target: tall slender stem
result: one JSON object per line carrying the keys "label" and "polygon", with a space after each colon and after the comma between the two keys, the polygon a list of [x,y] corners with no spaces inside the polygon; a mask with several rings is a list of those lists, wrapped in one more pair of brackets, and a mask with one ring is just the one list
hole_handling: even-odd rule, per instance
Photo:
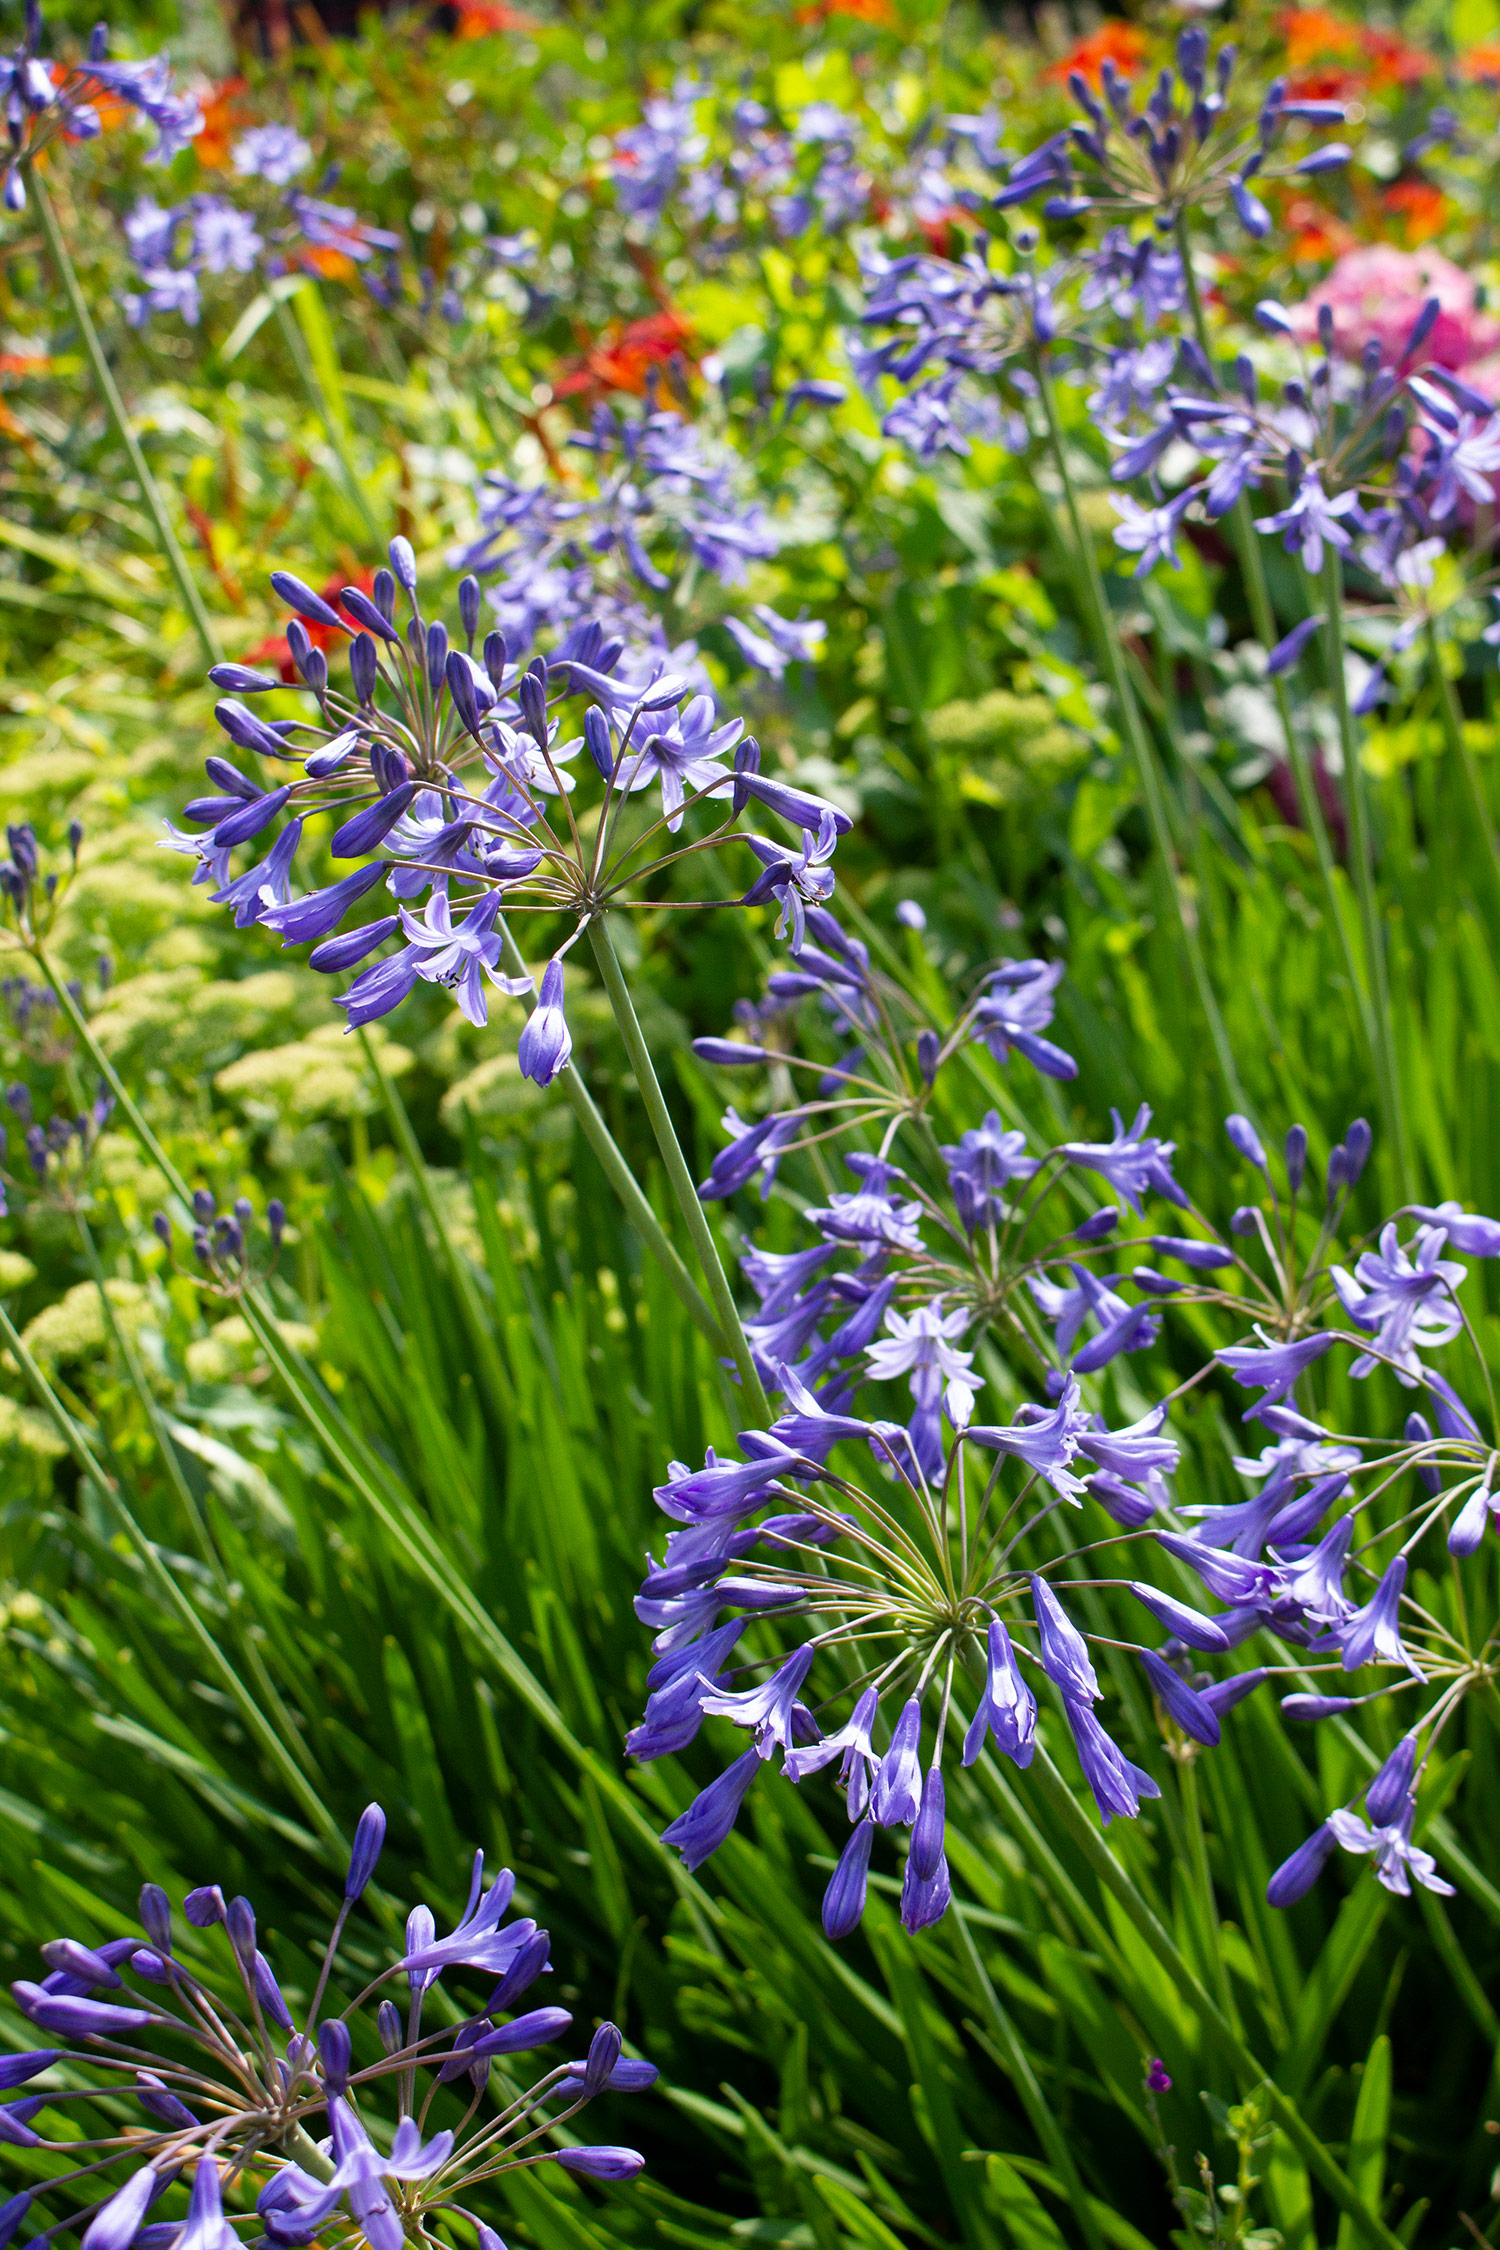
{"label": "tall slender stem", "polygon": [[[1338,892],[1335,857],[1306,745],[1294,721],[1286,677],[1279,672],[1269,680],[1304,821],[1314,844],[1330,918],[1340,942],[1356,1012],[1373,1064],[1376,1036],[1372,1012]],[[1254,630],[1263,647],[1270,651],[1279,639],[1258,532],[1247,493],[1241,492],[1228,518]],[[1205,361],[1213,368],[1211,343],[1192,261],[1189,231],[1185,214],[1178,217],[1177,239],[1194,333]]]}
{"label": "tall slender stem", "polygon": [[[350,453],[342,422],[325,388],[287,297],[272,292],[278,325],[308,397],[318,413],[339,469],[339,480],[371,540],[377,544],[383,536]],[[301,285],[309,290],[314,286],[309,278]]]}
{"label": "tall slender stem", "polygon": [[955,1897],[952,1906],[971,1971],[998,2040],[1004,2063],[1041,2145],[1055,2169],[1090,2250],[1104,2250],[1104,2239],[1093,2205],[1075,2165],[1069,2143],[1038,2081],[1024,2046],[984,1967],[962,1902]]}
{"label": "tall slender stem", "polygon": [[1052,384],[1039,357],[1037,375],[1054,460],[1057,467],[1077,558],[1083,570],[1090,620],[1098,653],[1107,675],[1120,726],[1137,765],[1162,881],[1170,895],[1195,986],[1228,1094],[1237,1109],[1248,1107],[1193,918],[1182,896],[1161,774],[1129,677],[1092,541],[1082,520],[1066,455]]}
{"label": "tall slender stem", "polygon": [[1199,1915],[1202,1928],[1202,1939],[1219,2006],[1227,2019],[1235,2021],[1234,2003],[1220,1936],[1219,1920],[1192,1752],[1176,1766],[1184,1826],[1190,1843],[1193,1873],[1199,1896]]}
{"label": "tall slender stem", "polygon": [[[643,1191],[578,1070],[570,1067],[561,1074],[558,1087],[573,1109],[585,1137],[630,1222],[662,1270],[666,1280],[695,1323],[717,1351],[729,1347],[713,1309],[699,1289]],[[526,973],[526,963],[503,916],[497,920],[507,964],[514,974]]]}
{"label": "tall slender stem", "polygon": [[1276,2121],[1304,2161],[1373,2250],[1400,2250],[1399,2238],[1364,2201],[1354,2185],[1217,2004],[1146,1899],[1140,1893],[1074,1795],[1046,1748],[1038,1741],[1031,1773],[1105,1889],[1111,1892],[1186,1999],[1224,2047],[1247,2091],[1263,2083]]}
{"label": "tall slender stem", "polygon": [[[654,1826],[614,1765],[576,1737],[559,1708],[446,1554],[424,1516],[375,1456],[356,1438],[300,1353],[279,1334],[263,1289],[250,1289],[240,1307],[278,1382],[339,1476],[378,1520],[413,1570],[446,1605],[459,1624],[577,1767],[588,1775],[619,1816],[622,1833],[632,1834],[661,1864],[703,1934],[712,1903],[673,1853],[664,1850]],[[95,1067],[112,1091],[144,1154],[159,1169],[178,1198],[190,1208],[192,1192],[92,1032],[86,1017],[41,944],[32,944],[32,954]]]}
{"label": "tall slender stem", "polygon": [[1378,1091],[1387,1129],[1391,1134],[1403,1196],[1409,1200],[1415,1193],[1402,1104],[1390,1001],[1384,936],[1376,893],[1367,785],[1358,733],[1348,699],[1342,621],[1342,570],[1338,554],[1330,545],[1325,552],[1323,575],[1329,681],[1339,727],[1344,767],[1344,795],[1348,814],[1350,853],[1367,962],[1376,1036],[1374,1054]]}
{"label": "tall slender stem", "polygon": [[[217,1548],[187,1479],[161,1407],[151,1390],[132,1341],[111,1300],[100,1254],[82,1210],[74,1214],[80,1239],[110,1337],[145,1412],[177,1501],[190,1525],[199,1551],[213,1576],[218,1594],[229,1614],[235,1603]],[[240,1654],[288,1756],[313,1778],[305,1744],[252,1639],[240,1638]],[[304,1810],[314,1803],[330,1838],[337,1841],[338,1829],[315,1796],[304,1802]]]}
{"label": "tall slender stem", "polygon": [[218,662],[221,655],[213,623],[176,536],[160,492],[134,432],[99,339],[52,204],[32,160],[22,158],[26,189],[34,204],[53,265],[67,297],[105,410],[126,452],[156,531],[160,549],[198,638],[206,665]]}
{"label": "tall slender stem", "polygon": [[1431,618],[1426,623],[1426,640],[1431,668],[1438,690],[1440,715],[1446,748],[1459,770],[1473,819],[1483,841],[1489,881],[1500,903],[1500,843],[1473,751],[1464,735],[1462,713],[1454,687],[1443,663],[1439,640]]}
{"label": "tall slender stem", "polygon": [[739,1374],[747,1410],[765,1427],[772,1418],[709,1223],[674,1128],[623,972],[602,917],[589,923],[589,939],[677,1202],[692,1239],[722,1334]]}

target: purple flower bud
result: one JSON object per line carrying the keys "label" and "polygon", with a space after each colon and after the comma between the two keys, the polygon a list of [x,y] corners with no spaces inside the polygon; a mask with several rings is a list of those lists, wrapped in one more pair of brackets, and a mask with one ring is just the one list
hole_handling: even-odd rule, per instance
{"label": "purple flower bud", "polygon": [[537,1005],[528,1018],[518,1041],[518,1061],[523,1075],[542,1087],[550,1085],[569,1061],[574,1043],[564,1013],[564,975],[561,960],[553,959],[543,973]]}
{"label": "purple flower bud", "polygon": [[1347,1130],[1343,1144],[1347,1168],[1347,1184],[1352,1188],[1360,1177],[1370,1154],[1373,1136],[1369,1124],[1362,1118],[1355,1120]]}
{"label": "purple flower bud", "polygon": [[550,1951],[550,1937],[546,1931],[538,1930],[528,1939],[485,2002],[485,2015],[491,2015],[508,2010],[520,1996],[547,1969]]}
{"label": "purple flower bud", "polygon": [[816,835],[825,815],[829,817],[837,834],[847,834],[853,826],[849,816],[839,808],[808,792],[793,788],[740,764],[737,756],[735,798],[737,806],[743,793],[761,803],[797,828]]}
{"label": "purple flower bud", "polygon": [[416,782],[404,781],[384,794],[378,802],[352,817],[335,832],[330,844],[332,857],[358,857],[375,848],[386,836],[408,809],[419,791]]}
{"label": "purple flower bud", "polygon": [[295,663],[305,682],[320,696],[326,687],[328,674],[327,659],[323,652],[312,643],[304,627],[295,619],[288,624],[287,638]]}
{"label": "purple flower bud", "polygon": [[914,1696],[905,1703],[892,1732],[892,1739],[875,1773],[870,1809],[878,1826],[911,1825],[918,1814],[921,1777],[919,1750],[922,1706]]}
{"label": "purple flower bud", "polygon": [[461,625],[465,633],[467,646],[471,651],[480,616],[481,591],[478,579],[471,574],[465,576],[460,582],[458,590],[458,602]]}
{"label": "purple flower bud", "polygon": [[253,1907],[246,1897],[236,1896],[227,1906],[224,1919],[230,1943],[246,1976],[253,1976],[256,1957],[256,1925]]}
{"label": "purple flower bud", "polygon": [[271,573],[270,583],[280,598],[307,620],[342,631],[348,630],[344,621],[332,607],[301,580],[289,572],[278,571]]}
{"label": "purple flower bud", "polygon": [[1413,1735],[1406,1735],[1399,1743],[1367,1786],[1365,1794],[1366,1813],[1371,1825],[1383,1828],[1393,1822],[1404,1806],[1411,1791],[1417,1745]]}
{"label": "purple flower bud", "polygon": [[924,1030],[919,1034],[916,1048],[918,1068],[925,1083],[930,1086],[935,1082],[941,1046],[938,1034],[931,1030]]}
{"label": "purple flower bud", "polygon": [[613,772],[613,752],[609,724],[604,712],[598,705],[590,705],[584,715],[583,728],[586,745],[599,773],[607,781]]}
{"label": "purple flower bud", "polygon": [[1236,1150],[1263,1173],[1268,1170],[1266,1154],[1259,1137],[1249,1119],[1236,1112],[1225,1120],[1226,1132]]}
{"label": "purple flower bud", "polygon": [[1217,1712],[1154,1651],[1139,1649],[1137,1653],[1157,1698],[1169,1715],[1189,1737],[1209,1747],[1217,1746],[1221,1732]]}
{"label": "purple flower bud", "polygon": [[340,603],[365,631],[364,638],[373,635],[390,644],[400,645],[401,635],[379,607],[360,589],[346,586],[340,593]]}
{"label": "purple flower bud", "polygon": [[257,783],[250,780],[227,760],[216,755],[211,755],[204,760],[206,775],[216,787],[245,803],[259,802],[264,793]]}
{"label": "purple flower bud", "polygon": [[198,2121],[182,2101],[166,2087],[163,2081],[151,2071],[137,2072],[136,2085],[137,2098],[148,2114],[174,2131],[195,2127]]}
{"label": "purple flower bud", "polygon": [[254,1957],[253,1974],[255,1993],[261,2007],[267,2016],[282,2029],[290,2030],[294,2028],[293,2021],[273,1972],[263,1954],[257,1950]]}
{"label": "purple flower bud", "polygon": [[373,599],[382,616],[389,622],[394,618],[396,582],[390,570],[382,567],[375,573],[372,585]]}
{"label": "purple flower bud", "polygon": [[317,2039],[324,2081],[333,2093],[343,2095],[346,2091],[352,2056],[352,2043],[347,2024],[342,2019],[331,2018],[318,2027]]}
{"label": "purple flower bud", "polygon": [[874,1823],[868,1818],[859,1822],[848,1839],[824,1896],[822,1914],[824,1931],[830,1940],[839,1940],[849,1935],[858,1926],[866,1903],[868,1871],[874,1834]]}
{"label": "purple flower bud", "polygon": [[556,2160],[570,2173],[589,2178],[604,2180],[622,2180],[632,2178],[643,2169],[645,2160],[637,2151],[618,2146],[564,2148],[556,2152]]}
{"label": "purple flower bud", "polygon": [[919,1880],[929,1882],[935,1877],[943,1855],[945,1823],[945,1789],[940,1767],[930,1766],[923,1782],[921,1800],[911,1837],[910,1858]]}
{"label": "purple flower bud", "polygon": [[230,849],[250,840],[266,828],[291,797],[291,785],[284,785],[241,807],[214,828],[212,842],[217,849]]}
{"label": "purple flower bud", "polygon": [[374,641],[368,633],[359,633],[350,646],[350,662],[351,682],[358,702],[362,708],[368,707],[373,700],[378,678],[378,654]]}
{"label": "purple flower bud", "polygon": [[1199,1700],[1220,1719],[1258,1688],[1270,1676],[1264,1668],[1255,1668],[1198,1691]]}
{"label": "purple flower bud", "polygon": [[582,2083],[581,2098],[587,2100],[593,2098],[605,2088],[620,2057],[623,2043],[618,2027],[607,2022],[597,2029],[591,2041]]}
{"label": "purple flower bud", "polygon": [[16,1980],[11,1989],[21,2011],[45,2030],[53,2031],[67,2038],[110,2037],[143,2029],[153,2020],[145,2010],[95,2000],[81,1996],[57,1993],[25,1980]]}
{"label": "purple flower bud", "polygon": [[535,2009],[516,2018],[509,2024],[486,2033],[474,2042],[473,2052],[476,2058],[527,2051],[552,2042],[571,2026],[573,2018],[568,2011],[557,2007]]}
{"label": "purple flower bud", "polygon": [[1152,1249],[1196,1269],[1211,1270],[1232,1264],[1234,1255],[1225,1246],[1196,1239],[1157,1235],[1148,1238]]}
{"label": "purple flower bud", "polygon": [[433,695],[437,694],[444,680],[449,649],[449,636],[445,625],[438,621],[428,627],[426,636],[425,659],[428,683]]}
{"label": "purple flower bud", "polygon": [[927,923],[927,916],[918,901],[909,898],[898,901],[895,911],[895,918],[902,927],[919,933],[925,930]]}
{"label": "purple flower bud", "polygon": [[502,687],[508,663],[508,650],[504,636],[495,630],[486,636],[483,646],[483,661],[485,670],[497,691]]}
{"label": "purple flower bud", "polygon": [[164,2181],[154,2168],[148,2165],[140,2170],[102,2206],[83,2233],[81,2250],[129,2250],[147,2211]]}
{"label": "purple flower bud", "polygon": [[416,569],[414,553],[409,541],[403,536],[398,535],[390,543],[388,551],[390,566],[395,578],[410,597],[414,597],[416,589]]}
{"label": "purple flower bud", "polygon": [[1353,1707],[1355,1699],[1343,1696],[1329,1696],[1307,1693],[1285,1695],[1281,1700],[1281,1709],[1284,1716],[1296,1722],[1315,1723],[1326,1717],[1336,1715]]}
{"label": "purple flower bud", "polygon": [[46,1942],[39,1950],[50,1971],[78,1980],[85,1986],[119,1987],[121,1980],[112,1966],[95,1951],[70,1938]]}
{"label": "purple flower bud", "polygon": [[385,2053],[390,2056],[398,2052],[404,2044],[404,2033],[400,2012],[393,2002],[388,1999],[381,2001],[377,2010],[377,2030]]}
{"label": "purple flower bud", "polygon": [[[196,1889],[188,1894],[184,1902],[185,1917],[191,1926],[201,1928],[211,1927],[224,1918],[225,1904],[221,1888],[216,1884]],[[197,1198],[195,1194],[194,1202],[196,1207]]]}
{"label": "purple flower bud", "polygon": [[386,1816],[378,1803],[371,1803],[361,1813],[354,1836],[344,1894],[351,1903],[361,1896],[373,1873],[381,1851],[386,1831]]}
{"label": "purple flower bud", "polygon": [[1267,672],[1273,677],[1292,670],[1299,661],[1305,648],[1316,633],[1327,623],[1323,613],[1315,613],[1299,623],[1271,650],[1267,660]]}
{"label": "purple flower bud", "polygon": [[1493,1497],[1487,1485],[1481,1485],[1469,1497],[1449,1530],[1447,1544],[1449,1551],[1459,1559],[1465,1559],[1477,1552],[1483,1541]]}
{"label": "purple flower bud", "polygon": [[278,675],[264,673],[241,664],[228,662],[213,666],[206,675],[211,683],[235,695],[267,692],[281,687],[283,683]]}
{"label": "purple flower bud", "polygon": [[1230,1231],[1237,1237],[1242,1238],[1255,1235],[1258,1229],[1256,1208],[1252,1206],[1238,1206],[1233,1213],[1230,1222]]}
{"label": "purple flower bud", "polygon": [[1222,1652],[1231,1646],[1221,1624],[1147,1584],[1131,1581],[1130,1591],[1155,1618],[1189,1647],[1202,1651]]}
{"label": "purple flower bud", "polygon": [[1326,1821],[1273,1873],[1267,1887],[1267,1901],[1272,1907],[1281,1908],[1296,1903],[1312,1889],[1336,1846],[1336,1836]]}
{"label": "purple flower bud", "polygon": [[399,917],[390,916],[331,937],[314,948],[308,958],[309,966],[320,973],[330,974],[342,972],[356,965],[399,928]]}
{"label": "purple flower bud", "polygon": [[1107,1207],[1093,1214],[1072,1231],[1071,1239],[1079,1243],[1090,1243],[1105,1237],[1113,1231],[1118,1224],[1120,1215],[1117,1207]]}

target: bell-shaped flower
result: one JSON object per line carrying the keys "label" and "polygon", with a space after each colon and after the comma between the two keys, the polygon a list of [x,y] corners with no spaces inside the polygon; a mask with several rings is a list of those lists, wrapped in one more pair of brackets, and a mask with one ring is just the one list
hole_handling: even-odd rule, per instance
{"label": "bell-shaped flower", "polygon": [[1031,1763],[1034,1751],[1037,1710],[1035,1696],[1020,1671],[1010,1637],[1003,1623],[996,1617],[990,1621],[987,1632],[987,1663],[985,1691],[964,1739],[962,1761],[966,1767],[977,1761],[987,1731],[993,1733],[998,1748],[1023,1769]]}
{"label": "bell-shaped flower", "polygon": [[808,1644],[789,1656],[766,1681],[745,1691],[707,1694],[701,1705],[706,1713],[728,1717],[737,1724],[753,1729],[757,1754],[763,1759],[769,1758],[775,1748],[789,1749],[792,1739],[793,1716],[798,1696],[812,1664],[816,1650]]}

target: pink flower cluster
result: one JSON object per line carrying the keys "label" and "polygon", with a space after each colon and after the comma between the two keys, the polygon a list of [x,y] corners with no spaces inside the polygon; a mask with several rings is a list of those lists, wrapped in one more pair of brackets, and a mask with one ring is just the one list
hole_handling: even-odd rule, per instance
{"label": "pink flower cluster", "polygon": [[1336,348],[1345,358],[1356,359],[1369,339],[1378,339],[1388,358],[1397,359],[1425,302],[1436,295],[1442,310],[1424,349],[1428,359],[1458,374],[1487,395],[1500,399],[1500,322],[1478,309],[1476,284],[1470,275],[1442,255],[1428,249],[1406,252],[1384,244],[1351,250],[1337,261],[1326,279],[1292,315],[1298,336],[1306,344],[1316,341],[1319,310],[1326,304],[1333,314]]}

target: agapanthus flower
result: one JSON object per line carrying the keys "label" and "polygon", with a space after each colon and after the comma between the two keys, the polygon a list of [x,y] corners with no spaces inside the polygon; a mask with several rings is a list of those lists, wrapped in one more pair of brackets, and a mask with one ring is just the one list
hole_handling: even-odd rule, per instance
{"label": "agapanthus flower", "polygon": [[[777,534],[759,503],[746,492],[736,458],[695,423],[648,398],[644,412],[632,416],[601,405],[571,446],[593,462],[592,490],[581,491],[577,481],[525,484],[493,471],[479,482],[476,533],[451,559],[489,584],[488,596],[501,629],[513,640],[530,643],[544,630],[566,637],[570,628],[594,621],[626,645],[627,663],[651,662],[659,672],[679,670],[650,602],[672,584],[671,572],[690,564],[728,588],[740,584],[750,563],[777,552]],[[822,623],[785,620],[764,605],[754,606],[754,628],[731,616],[725,624],[751,664],[779,679],[790,661],[815,659],[824,636]]]}
{"label": "agapanthus flower", "polygon": [[312,146],[293,128],[284,124],[273,123],[250,129],[237,137],[230,152],[233,170],[242,177],[256,177],[276,186],[287,186],[307,169],[313,159]]}
{"label": "agapanthus flower", "polygon": [[[262,720],[250,700],[282,689],[282,678],[238,663],[215,666],[216,719],[236,749],[264,763],[271,788],[218,754],[205,762],[213,794],[191,801],[184,816],[200,836],[171,831],[170,849],[193,851],[241,925],[260,920],[288,945],[312,944],[312,966],[327,973],[358,971],[339,1001],[351,1029],[385,1016],[421,984],[448,990],[470,1022],[485,1023],[490,991],[522,999],[535,989],[506,921],[512,911],[571,914],[572,926],[547,967],[519,1048],[524,1072],[545,1086],[566,1066],[572,1046],[563,1006],[563,960],[606,907],[645,902],[656,867],[743,837],[775,868],[798,917],[832,888],[831,857],[848,816],[806,792],[758,775],[756,746],[680,673],[628,677],[622,643],[595,624],[573,629],[552,659],[517,660],[496,632],[474,653],[482,595],[472,576],[459,586],[457,629],[421,615],[412,549],[398,538],[369,592],[351,585],[326,597],[283,572],[272,583],[293,612],[286,641],[316,717]],[[331,815],[335,879],[294,898],[291,881],[308,822]],[[751,805],[786,818],[804,837],[800,858],[741,824]],[[702,834],[662,855],[660,844],[698,806],[713,807]],[[597,819],[586,838],[567,800],[584,785],[595,790]],[[348,642],[347,685],[332,679],[328,656]],[[240,876],[230,875],[230,855],[245,844],[259,856]],[[396,911],[364,919],[381,885]],[[660,816],[646,812],[645,792],[660,788]],[[406,597],[405,627],[396,623],[398,586]],[[563,727],[570,704],[579,731]]]}
{"label": "agapanthus flower", "polygon": [[105,96],[127,107],[155,136],[144,160],[151,164],[168,163],[203,130],[203,114],[196,94],[177,91],[166,54],[131,61],[108,61],[109,29],[102,23],[96,26],[85,57],[69,66],[48,66],[39,54],[44,22],[36,0],[25,8],[21,45],[9,53],[0,53],[0,95],[9,128],[4,202],[14,211],[25,207],[20,159],[36,157],[60,135],[76,140],[93,139],[102,131],[98,102]]}
{"label": "agapanthus flower", "polygon": [[[203,1884],[182,1902],[191,1945],[184,1946],[165,1891],[147,1882],[140,1895],[141,1930],[95,1946],[61,1938],[43,1949],[44,1975],[12,1986],[17,2004],[50,2044],[11,2062],[12,2082],[38,2084],[24,2138],[70,2166],[23,2193],[12,2226],[61,2185],[73,2189],[65,2221],[97,2249],[136,2239],[149,2211],[155,2239],[189,2250],[230,2250],[251,2214],[275,2250],[293,2250],[336,2227],[368,2250],[392,2250],[437,2222],[471,2228],[481,2250],[497,2238],[472,2207],[490,2180],[513,2168],[554,2161],[587,2177],[626,2179],[642,2167],[635,2151],[556,2140],[600,2091],[638,2091],[656,2077],[651,2065],[623,2057],[619,2030],[601,2025],[581,2058],[556,2064],[517,2095],[509,2061],[560,2039],[573,2021],[565,2009],[524,2003],[548,1968],[549,1938],[529,1916],[506,1919],[516,1882],[506,1869],[484,1890],[482,1853],[474,1858],[467,1909],[452,1937],[438,1941],[431,1910],[419,1905],[407,1920],[405,1954],[370,1977],[361,1967],[358,1998],[340,2008],[338,1951],[348,1920],[371,1878],[385,1832],[385,1815],[373,1804],[359,1820],[339,1912],[301,2024],[264,1952],[251,1902]],[[459,2022],[424,2030],[430,1995],[440,1977],[466,1973],[482,1980]],[[81,2094],[104,2098],[98,2137],[79,2136],[76,2105],[47,2133],[48,2110]],[[354,2054],[358,2012],[373,2011],[380,2059]],[[132,2094],[144,2115],[122,2142],[116,2107]],[[56,2092],[47,2081],[60,2065],[68,2087]]]}
{"label": "agapanthus flower", "polygon": [[1280,78],[1248,101],[1237,98],[1235,46],[1226,44],[1211,58],[1208,31],[1193,23],[1177,37],[1176,71],[1163,69],[1139,107],[1131,86],[1108,57],[1101,67],[1102,99],[1077,72],[1068,85],[1085,118],[1012,162],[1007,183],[996,200],[1003,206],[1045,198],[1046,215],[1071,219],[1093,210],[1132,221],[1150,221],[1166,234],[1183,215],[1231,209],[1254,238],[1269,232],[1270,215],[1249,182],[1334,170],[1348,161],[1347,146],[1325,142],[1305,152],[1285,149],[1282,136],[1289,122],[1329,127],[1343,121],[1345,112],[1338,102],[1293,99]]}
{"label": "agapanthus flower", "polygon": [[[926,1469],[899,1427],[826,1411],[789,1369],[781,1372],[787,1410],[768,1432],[744,1436],[745,1460],[679,1468],[657,1497],[673,1526],[636,1605],[656,1634],[650,1701],[630,1745],[643,1758],[682,1748],[703,1718],[732,1720],[752,1742],[665,1832],[695,1868],[725,1841],[756,1775],[775,1768],[796,1785],[827,1773],[843,1794],[852,1833],[824,1898],[824,1928],[833,1938],[850,1935],[863,1910],[876,1831],[908,1833],[901,1905],[905,1927],[917,1931],[945,1913],[952,1888],[944,1850],[946,1746],[957,1733],[966,1766],[995,1749],[1024,1769],[1033,1758],[1039,1708],[1026,1672],[1054,1682],[1104,1820],[1134,1811],[1159,1785],[1118,1749],[1092,1708],[1101,1691],[1084,1636],[1046,1573],[1029,1572],[1019,1553],[1039,1509],[1044,1516],[1063,1498],[1063,1469],[1086,1423],[1074,1392],[1056,1409],[958,1433]],[[968,1385],[963,1358],[930,1326],[895,1328],[892,1368],[924,1384]],[[836,1446],[868,1450],[878,1472],[870,1493],[828,1463]],[[771,1656],[745,1652],[746,1630],[757,1617],[779,1638],[806,1636]],[[985,1454],[1006,1465],[1016,1498],[1007,1500]],[[808,1268],[768,1274],[773,1286],[811,1276]],[[1051,1497],[1036,1498],[1037,1479],[1053,1481]]]}

